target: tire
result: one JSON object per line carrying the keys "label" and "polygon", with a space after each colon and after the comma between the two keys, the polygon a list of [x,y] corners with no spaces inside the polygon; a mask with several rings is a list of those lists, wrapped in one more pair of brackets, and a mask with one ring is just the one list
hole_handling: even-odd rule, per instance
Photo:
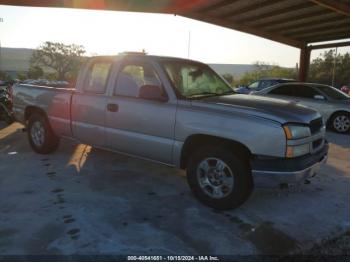
{"label": "tire", "polygon": [[59,143],[59,139],[53,132],[49,122],[47,118],[41,114],[34,114],[30,116],[28,123],[28,137],[29,143],[32,149],[36,152],[40,154],[48,154],[54,152],[58,147]]}
{"label": "tire", "polygon": [[[245,202],[249,197],[253,189],[253,181],[250,168],[247,159],[237,157],[231,150],[221,147],[214,147],[210,146],[201,148],[195,152],[190,159],[187,168],[187,177],[188,183],[192,191],[199,201],[206,205],[219,210],[226,210],[236,208]],[[215,174],[214,167],[218,167],[223,171]],[[210,172],[205,172],[205,169],[212,171]],[[220,190],[214,190],[214,188],[219,189]]]}
{"label": "tire", "polygon": [[338,112],[333,115],[330,120],[330,126],[332,130],[338,133],[349,133],[350,131],[350,113],[344,112]]}

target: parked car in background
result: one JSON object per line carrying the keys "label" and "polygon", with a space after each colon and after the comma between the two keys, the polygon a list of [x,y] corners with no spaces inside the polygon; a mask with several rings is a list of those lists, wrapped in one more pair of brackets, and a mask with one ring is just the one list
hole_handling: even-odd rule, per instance
{"label": "parked car in background", "polygon": [[317,110],[321,113],[325,122],[331,129],[339,133],[350,133],[350,97],[344,93],[333,87],[319,84],[295,82],[295,83],[280,84],[254,93],[254,95],[262,95],[271,97],[280,98],[291,101],[293,101]]}
{"label": "parked car in background", "polygon": [[12,95],[10,90],[11,90],[12,83],[10,82],[2,82],[4,83],[0,83],[0,121],[4,121],[9,124],[13,122],[12,105]]}
{"label": "parked car in background", "polygon": [[296,80],[291,79],[279,78],[266,78],[268,79],[263,79],[255,81],[246,86],[240,86],[234,90],[238,93],[244,94],[248,94],[252,92],[259,91],[271,86],[278,84],[283,83],[295,82]]}
{"label": "parked car in background", "polygon": [[276,183],[301,181],[314,174],[319,167],[327,159],[328,145],[325,139],[325,127],[322,122],[322,117],[317,111],[282,100],[236,94],[228,84],[207,65],[190,60],[146,55],[127,54],[114,57],[93,57],[81,70],[74,90],[23,84],[13,86],[15,118],[26,125],[29,142],[34,151],[44,154],[50,153],[57,149],[60,137],[69,137],[90,145],[155,161],[186,170],[188,183],[196,197],[207,205],[217,209],[227,209],[236,207],[243,203],[252,192],[255,179],[263,177],[276,178]]}
{"label": "parked car in background", "polygon": [[342,86],[340,90],[346,94],[350,95],[350,84],[348,85],[346,85]]}

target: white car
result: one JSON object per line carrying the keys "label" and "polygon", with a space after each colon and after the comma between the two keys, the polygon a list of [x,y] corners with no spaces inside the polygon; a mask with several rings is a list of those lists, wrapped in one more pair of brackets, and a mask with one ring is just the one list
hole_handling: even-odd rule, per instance
{"label": "white car", "polygon": [[279,98],[290,101],[293,101],[317,110],[322,115],[325,122],[330,128],[339,133],[350,133],[350,97],[344,93],[333,87],[325,85],[310,83],[295,82],[293,83],[287,83],[275,85],[260,91],[254,92],[251,94]]}

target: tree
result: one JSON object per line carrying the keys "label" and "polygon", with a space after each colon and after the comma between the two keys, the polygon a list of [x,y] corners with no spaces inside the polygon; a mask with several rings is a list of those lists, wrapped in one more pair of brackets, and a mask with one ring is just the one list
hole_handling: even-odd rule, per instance
{"label": "tree", "polygon": [[33,66],[31,67],[30,67],[28,71],[27,76],[30,79],[37,79],[43,76],[44,74],[44,72],[42,68],[38,66]]}
{"label": "tree", "polygon": [[281,67],[277,65],[272,65],[264,62],[258,61],[254,64],[255,70],[251,71],[252,72],[247,72],[240,78],[241,79],[234,84],[239,85],[246,85],[254,81],[264,78],[286,78],[295,79],[297,75],[296,69],[292,68],[287,68]]}
{"label": "tree", "polygon": [[7,81],[12,80],[11,74],[10,76],[7,72],[3,71],[0,71],[0,80],[3,81]]}
{"label": "tree", "polygon": [[232,84],[234,80],[234,79],[233,75],[229,73],[226,73],[221,76],[230,84]]}
{"label": "tree", "polygon": [[26,72],[17,72],[17,78],[22,81],[26,79],[27,79],[27,75]]}
{"label": "tree", "polygon": [[37,66],[41,67],[45,70],[47,68],[52,70],[57,73],[58,80],[66,79],[67,75],[70,74],[70,77],[77,75],[81,63],[82,57],[85,52],[85,50],[83,46],[73,44],[67,45],[60,43],[51,42],[47,41],[38,49],[34,51],[31,59],[31,66],[33,67]]}
{"label": "tree", "polygon": [[326,51],[318,57],[311,62],[310,67],[308,78],[308,82],[314,82],[323,84],[332,85],[333,79],[333,68],[334,70],[334,86],[339,87],[350,83],[350,53],[340,54],[336,55],[334,49]]}

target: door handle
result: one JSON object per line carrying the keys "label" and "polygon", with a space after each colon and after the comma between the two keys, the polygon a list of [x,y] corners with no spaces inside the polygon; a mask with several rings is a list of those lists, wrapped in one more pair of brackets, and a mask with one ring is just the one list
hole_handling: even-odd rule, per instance
{"label": "door handle", "polygon": [[119,108],[120,107],[116,104],[107,104],[107,110],[111,112],[117,112]]}

